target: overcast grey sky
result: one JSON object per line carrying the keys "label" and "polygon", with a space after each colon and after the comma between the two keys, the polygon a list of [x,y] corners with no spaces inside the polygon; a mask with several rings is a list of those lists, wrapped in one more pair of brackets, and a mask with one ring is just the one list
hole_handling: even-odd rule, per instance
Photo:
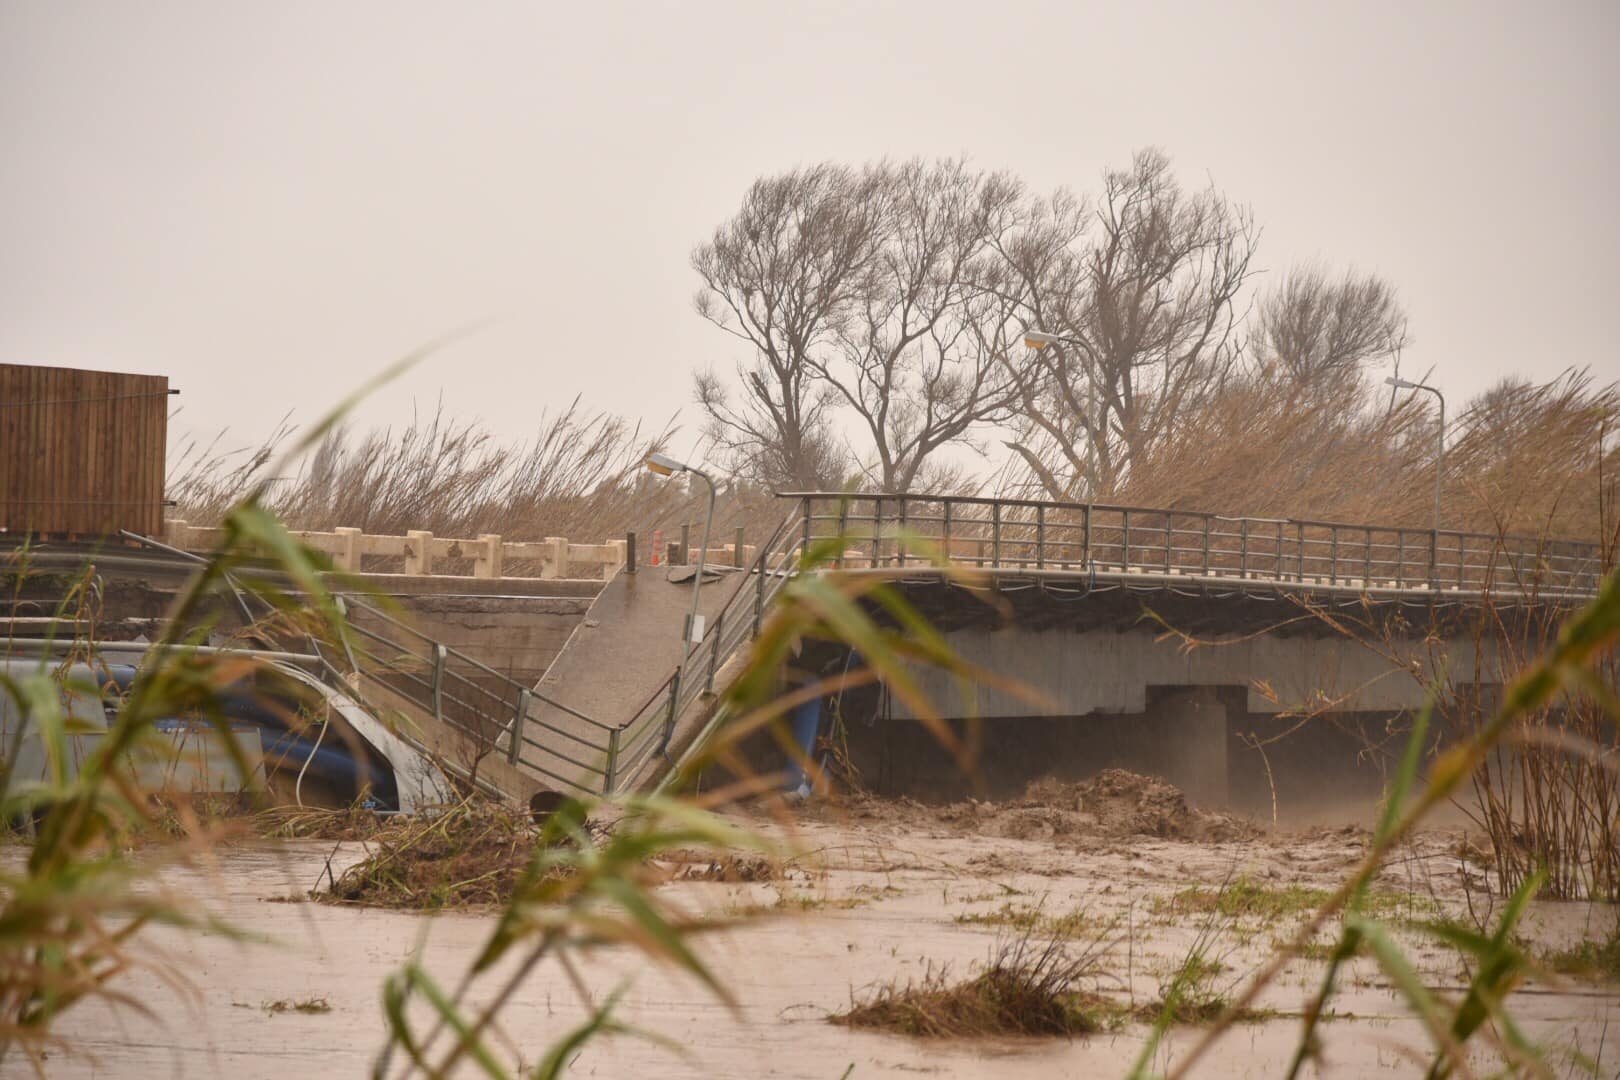
{"label": "overcast grey sky", "polygon": [[364,421],[394,421],[443,394],[447,409],[520,437],[538,412],[573,398],[659,423],[681,409],[686,447],[697,437],[689,374],[695,365],[734,363],[740,346],[692,313],[689,253],[728,214],[754,176],[817,160],[966,154],[979,166],[1015,171],[1037,188],[1096,189],[1098,173],[1149,143],[1166,148],[1189,183],[1209,179],[1252,208],[1264,229],[1259,264],[1277,273],[1303,258],[1379,272],[1397,285],[1412,315],[1405,371],[1427,371],[1456,399],[1512,372],[1544,376],[1580,364],[1620,379],[1614,324],[1620,281],[1620,4],[1253,3],[1249,4],[920,3],[726,4],[0,2],[0,360],[169,374],[183,392],[182,426],[260,432],[287,409],[306,420],[403,352],[469,320],[493,320],[366,405]]}

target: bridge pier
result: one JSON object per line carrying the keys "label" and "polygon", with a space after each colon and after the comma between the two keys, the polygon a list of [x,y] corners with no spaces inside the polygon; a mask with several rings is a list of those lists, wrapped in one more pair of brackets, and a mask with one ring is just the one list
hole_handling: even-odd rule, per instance
{"label": "bridge pier", "polygon": [[1190,802],[1202,808],[1224,807],[1229,799],[1228,744],[1227,709],[1214,686],[1168,687],[1150,702],[1148,717],[1162,739],[1160,753],[1163,776],[1182,790]]}

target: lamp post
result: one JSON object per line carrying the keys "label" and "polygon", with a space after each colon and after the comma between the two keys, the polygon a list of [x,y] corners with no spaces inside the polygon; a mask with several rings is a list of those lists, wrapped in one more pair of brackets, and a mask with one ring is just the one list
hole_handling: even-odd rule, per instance
{"label": "lamp post", "polygon": [[1437,389],[1426,384],[1412,382],[1392,376],[1385,379],[1385,384],[1395,389],[1420,390],[1430,392],[1438,399],[1439,407],[1434,502],[1434,531],[1437,539],[1441,523],[1441,502],[1444,454],[1445,412],[1445,400],[1443,394]]}
{"label": "lamp post", "polygon": [[716,489],[711,477],[701,470],[659,453],[652,453],[646,458],[644,464],[649,471],[662,476],[671,476],[683,473],[689,473],[701,478],[708,487],[708,509],[700,545],[700,553],[693,584],[693,598],[691,615],[683,637],[682,666],[683,672],[690,654],[694,635],[698,626],[699,610],[699,595],[716,501]]}

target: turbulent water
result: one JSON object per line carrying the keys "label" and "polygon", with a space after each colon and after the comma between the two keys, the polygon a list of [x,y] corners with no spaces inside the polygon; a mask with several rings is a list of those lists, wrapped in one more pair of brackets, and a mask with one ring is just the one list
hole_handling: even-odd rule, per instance
{"label": "turbulent water", "polygon": [[[688,1055],[633,1038],[589,1046],[570,1075],[612,1077],[637,1075],[837,1078],[846,1075],[1029,1077],[1123,1075],[1143,1044],[1144,1025],[1081,1039],[926,1042],[828,1025],[824,1020],[869,986],[946,964],[964,974],[986,959],[1002,934],[993,917],[1005,904],[1059,914],[1085,909],[1088,925],[1117,928],[1101,990],[1127,1000],[1150,1001],[1196,931],[1194,922],[1164,914],[1162,900],[1198,881],[1216,886],[1238,874],[1257,882],[1330,889],[1361,856],[1365,835],[1356,829],[1202,842],[1138,835],[1079,846],[1066,837],[1010,838],[903,813],[854,817],[823,811],[790,838],[803,853],[765,881],[708,881],[677,873],[664,888],[692,909],[783,911],[700,941],[701,951],[741,1003],[735,1013],[690,980],[617,949],[595,955],[585,974],[597,997],[627,985],[621,1019],[673,1038]],[[274,941],[244,945],[219,936],[156,931],[168,972],[190,981],[191,992],[176,991],[157,970],[136,971],[118,985],[155,1012],[155,1019],[90,1005],[72,1012],[60,1028],[77,1053],[51,1055],[51,1076],[345,1078],[367,1074],[384,1035],[379,986],[426,937],[425,964],[444,983],[460,974],[492,927],[493,915],[417,915],[289,901],[326,875],[330,841],[226,848],[214,873],[186,872],[172,883],[210,897],[224,916]],[[1344,1016],[1324,1028],[1325,1051],[1334,1075],[1410,1072],[1402,1047],[1427,1048],[1427,1040],[1368,961],[1357,960],[1336,1006]],[[1519,995],[1515,1008],[1532,1036],[1594,1051],[1602,1028],[1620,1021],[1620,995],[1586,984]],[[585,1013],[559,969],[541,967],[503,1013],[505,1034],[531,1064]],[[1285,1016],[1231,1031],[1197,1076],[1276,1076],[1294,1047],[1299,1021]],[[1454,837],[1427,835],[1379,886],[1462,909]],[[1234,983],[1256,967],[1292,922],[1244,927],[1223,945],[1223,980]],[[1588,910],[1576,904],[1538,904],[1525,929],[1535,942],[1560,944],[1580,935]],[[1301,960],[1261,1001],[1285,1013],[1297,1010],[1320,977],[1320,963]],[[1431,987],[1457,986],[1457,962],[1429,949],[1413,950]],[[302,1013],[285,1005],[316,999],[331,1011]],[[339,873],[360,851],[345,845],[332,867]],[[1169,1044],[1173,1054],[1197,1033],[1185,1028]]]}

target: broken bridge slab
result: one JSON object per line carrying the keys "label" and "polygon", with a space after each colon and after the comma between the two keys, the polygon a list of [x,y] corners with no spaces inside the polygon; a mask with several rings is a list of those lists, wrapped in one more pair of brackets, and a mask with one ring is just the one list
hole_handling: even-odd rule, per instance
{"label": "broken bridge slab", "polygon": [[[558,771],[578,788],[601,791],[606,767],[607,729],[626,725],[664,687],[683,657],[681,630],[692,607],[691,567],[644,567],[636,573],[620,573],[605,585],[535,688],[537,699],[529,723],[541,726],[534,736],[559,753],[544,767]],[[699,611],[710,623],[705,633],[716,633],[712,619],[753,576],[746,572],[709,565],[699,595]]]}

